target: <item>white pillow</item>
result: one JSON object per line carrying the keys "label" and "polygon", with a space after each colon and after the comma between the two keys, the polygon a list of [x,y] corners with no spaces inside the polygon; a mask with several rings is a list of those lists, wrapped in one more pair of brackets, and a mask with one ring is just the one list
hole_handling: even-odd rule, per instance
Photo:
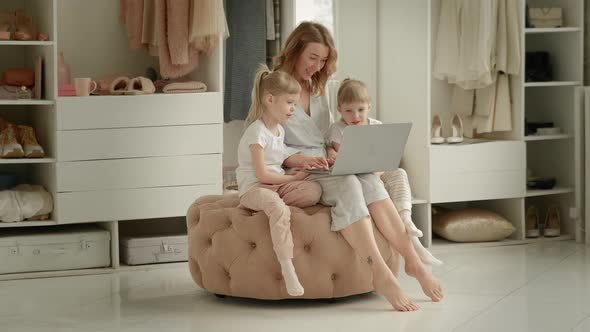
{"label": "white pillow", "polygon": [[448,240],[456,242],[473,242],[496,241],[504,239],[511,235],[515,231],[515,227],[507,220],[499,214],[483,209],[468,208],[466,209],[442,211],[438,213],[433,214],[433,232],[438,235]]}

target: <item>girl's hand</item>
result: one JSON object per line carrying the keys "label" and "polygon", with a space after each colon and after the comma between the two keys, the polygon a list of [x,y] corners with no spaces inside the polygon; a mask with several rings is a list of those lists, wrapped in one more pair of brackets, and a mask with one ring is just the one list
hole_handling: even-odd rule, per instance
{"label": "girl's hand", "polygon": [[330,166],[333,165],[337,156],[337,152],[333,150],[329,150],[328,153],[328,157],[327,161]]}
{"label": "girl's hand", "polygon": [[293,176],[295,181],[302,180],[303,180],[309,176],[310,174],[304,171],[305,170],[300,170],[295,174]]}
{"label": "girl's hand", "polygon": [[328,166],[328,161],[323,157],[317,157],[307,156],[302,163],[302,167],[305,169],[310,169],[314,168],[321,169],[328,169],[329,165]]}

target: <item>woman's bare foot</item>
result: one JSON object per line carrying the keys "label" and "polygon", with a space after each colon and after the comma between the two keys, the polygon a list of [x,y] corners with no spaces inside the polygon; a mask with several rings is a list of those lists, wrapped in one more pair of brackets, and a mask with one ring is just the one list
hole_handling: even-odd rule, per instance
{"label": "woman's bare foot", "polygon": [[440,283],[422,264],[418,264],[412,265],[406,263],[405,270],[407,274],[417,279],[421,286],[423,291],[432,301],[437,302],[441,301],[444,297]]}
{"label": "woman's bare foot", "polygon": [[373,278],[373,284],[376,291],[386,297],[386,298],[395,309],[399,311],[413,311],[418,310],[419,307],[410,300],[403,291],[399,283],[389,269],[380,273],[374,273]]}

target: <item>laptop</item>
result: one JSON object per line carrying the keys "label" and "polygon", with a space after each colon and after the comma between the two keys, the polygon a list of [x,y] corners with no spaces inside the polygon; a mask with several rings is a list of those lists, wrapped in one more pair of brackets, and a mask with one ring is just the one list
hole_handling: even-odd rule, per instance
{"label": "laptop", "polygon": [[343,138],[338,155],[334,164],[329,170],[312,169],[307,171],[313,174],[318,174],[341,175],[369,173],[383,171],[394,170],[398,168],[401,160],[412,125],[411,123],[397,123],[393,124],[384,124],[372,125],[350,126],[345,127],[343,134]]}

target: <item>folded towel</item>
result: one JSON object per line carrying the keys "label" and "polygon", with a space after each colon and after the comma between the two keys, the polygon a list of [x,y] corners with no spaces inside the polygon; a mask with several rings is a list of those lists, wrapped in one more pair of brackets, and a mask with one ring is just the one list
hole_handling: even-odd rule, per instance
{"label": "folded towel", "polygon": [[189,81],[187,82],[174,82],[166,85],[163,89],[163,93],[186,93],[203,92],[207,92],[207,86],[203,82],[193,81]]}

